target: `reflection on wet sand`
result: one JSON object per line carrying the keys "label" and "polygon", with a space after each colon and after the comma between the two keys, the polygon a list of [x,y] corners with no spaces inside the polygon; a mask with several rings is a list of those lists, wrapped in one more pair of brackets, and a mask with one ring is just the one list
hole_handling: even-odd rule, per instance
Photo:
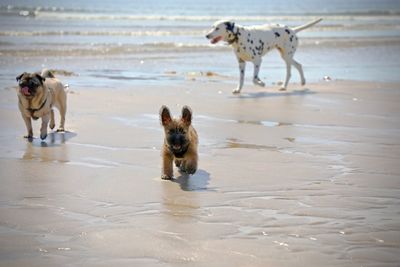
{"label": "reflection on wet sand", "polygon": [[[162,190],[163,194],[162,196],[163,202],[162,202],[164,213],[165,211],[167,221],[173,220],[173,222],[178,221],[183,217],[190,217],[188,218],[197,217],[201,213],[202,209],[198,200],[198,193],[209,191],[208,185],[210,180],[210,175],[207,171],[199,170],[193,175],[189,175],[181,173],[171,181],[162,181]],[[176,231],[174,229],[175,225],[171,225],[169,231]],[[176,186],[177,183],[179,187]]]}
{"label": "reflection on wet sand", "polygon": [[244,100],[247,99],[253,99],[266,98],[279,97],[302,96],[313,95],[318,93],[307,88],[304,89],[287,91],[283,92],[249,92],[241,94],[239,97]]}
{"label": "reflection on wet sand", "polygon": [[68,156],[68,147],[63,145],[69,140],[78,134],[71,132],[51,132],[45,140],[41,140],[36,138],[26,144],[26,148],[25,152],[22,157],[22,159],[27,160],[39,160],[43,162],[58,162],[65,163],[69,161]]}

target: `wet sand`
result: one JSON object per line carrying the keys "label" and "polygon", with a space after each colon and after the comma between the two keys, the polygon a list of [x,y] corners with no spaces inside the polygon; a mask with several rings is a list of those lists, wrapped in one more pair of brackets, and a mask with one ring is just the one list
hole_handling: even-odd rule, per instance
{"label": "wet sand", "polygon": [[[108,266],[117,264],[121,266],[398,266],[400,259],[400,148],[400,84],[336,81],[309,84],[304,88],[292,83],[287,92],[280,92],[277,87],[256,88],[247,83],[241,96],[232,96],[233,83],[204,81],[196,79],[169,85],[152,84],[130,87],[84,88],[70,88],[65,133],[51,133],[44,143],[35,138],[31,144],[23,139],[25,128],[17,107],[17,98],[13,88],[0,89],[0,266]],[[200,137],[200,159],[198,172],[190,178],[176,171],[174,181],[160,180],[162,132],[158,119],[158,110],[162,104],[167,104],[175,116],[184,104],[191,106],[194,112],[194,125]],[[38,137],[39,123],[34,122],[34,135]]]}

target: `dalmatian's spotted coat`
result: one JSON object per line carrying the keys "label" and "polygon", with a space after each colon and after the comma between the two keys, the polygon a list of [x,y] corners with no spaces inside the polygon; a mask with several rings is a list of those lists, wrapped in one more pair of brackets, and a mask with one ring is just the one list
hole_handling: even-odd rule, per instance
{"label": "dalmatian's spotted coat", "polygon": [[293,59],[298,43],[298,39],[296,33],[312,26],[323,19],[319,19],[309,23],[292,29],[287,26],[278,25],[263,25],[246,27],[238,25],[230,21],[217,21],[211,30],[206,36],[214,44],[222,40],[229,43],[233,48],[239,63],[240,75],[240,81],[238,86],[232,93],[240,93],[243,86],[246,61],[253,62],[254,66],[253,83],[259,86],[265,86],[264,82],[260,80],[258,75],[263,56],[271,50],[275,48],[279,50],[282,58],[286,64],[286,78],[281,90],[286,90],[289,81],[291,76],[291,67],[292,65],[299,71],[301,79],[301,84],[305,85],[305,80],[303,72],[302,65]]}

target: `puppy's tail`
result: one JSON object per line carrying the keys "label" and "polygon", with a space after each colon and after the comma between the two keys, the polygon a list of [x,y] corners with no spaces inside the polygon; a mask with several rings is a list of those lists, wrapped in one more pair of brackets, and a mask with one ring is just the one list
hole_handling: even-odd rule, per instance
{"label": "puppy's tail", "polygon": [[322,22],[322,18],[320,18],[316,20],[306,24],[293,28],[293,31],[296,33],[308,28],[320,22],[321,20]]}
{"label": "puppy's tail", "polygon": [[55,78],[54,74],[49,70],[47,69],[43,69],[41,73],[41,76],[44,78]]}

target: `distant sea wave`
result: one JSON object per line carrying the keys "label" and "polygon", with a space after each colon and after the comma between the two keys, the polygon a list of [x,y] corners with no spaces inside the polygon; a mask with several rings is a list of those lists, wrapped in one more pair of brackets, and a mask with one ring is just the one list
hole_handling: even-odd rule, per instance
{"label": "distant sea wave", "polygon": [[44,31],[0,31],[0,36],[55,36],[70,35],[93,36],[194,36],[203,35],[204,31],[183,30],[169,31],[156,31],[158,30],[152,31],[148,30],[142,31],[117,31],[113,30],[105,31],[95,31],[97,30],[92,31],[80,30],[81,31],[71,30],[48,31],[42,30]]}
{"label": "distant sea wave", "polygon": [[[171,26],[170,29],[160,30],[149,26],[144,30],[139,30],[135,29],[131,30],[115,29],[115,28],[100,30],[94,28],[88,29],[82,29],[78,30],[72,29],[48,30],[43,28],[38,30],[33,30],[29,31],[25,30],[0,30],[0,36],[9,37],[15,36],[16,37],[43,36],[116,36],[149,37],[165,37],[172,36],[193,37],[204,36],[209,29],[189,26],[183,27],[175,27]],[[390,22],[386,23],[382,22],[378,24],[370,23],[347,24],[338,22],[339,23],[327,23],[315,26],[307,31],[311,32],[332,32],[355,31],[363,31],[396,30],[396,31],[400,30],[400,26],[394,25]]]}
{"label": "distant sea wave", "polygon": [[[228,45],[213,45],[206,43],[202,44],[186,43],[162,42],[151,42],[153,43],[135,44],[97,44],[91,45],[73,44],[69,44],[66,48],[63,43],[37,43],[28,47],[23,47],[12,45],[7,46],[9,47],[0,46],[0,55],[3,56],[88,56],[121,55],[136,55],[145,53],[152,57],[157,54],[164,55],[167,53],[194,53],[207,51],[212,52],[222,52],[232,50]],[[310,38],[302,41],[301,45],[303,49],[309,47],[339,48],[365,46],[375,46],[379,45],[390,46],[400,46],[400,41],[398,38],[372,39],[337,39],[333,38],[325,39],[316,39]]]}
{"label": "distant sea wave", "polygon": [[396,16],[400,16],[400,10],[387,10],[383,11],[379,10],[352,12],[297,12],[281,13],[279,14],[266,12],[263,16],[247,14],[249,15],[240,15],[169,15],[147,14],[138,14],[97,12],[81,9],[71,9],[56,7],[35,7],[13,6],[10,5],[6,6],[0,6],[0,15],[33,17],[45,19],[70,20],[108,20],[157,21],[192,21],[196,22],[207,21],[213,21],[221,19],[232,19],[243,22],[250,21],[270,22],[294,20],[308,20],[308,17],[316,17],[323,16],[329,18],[329,20],[345,20],[352,17],[361,17],[368,18],[379,17],[380,20],[389,20]]}

